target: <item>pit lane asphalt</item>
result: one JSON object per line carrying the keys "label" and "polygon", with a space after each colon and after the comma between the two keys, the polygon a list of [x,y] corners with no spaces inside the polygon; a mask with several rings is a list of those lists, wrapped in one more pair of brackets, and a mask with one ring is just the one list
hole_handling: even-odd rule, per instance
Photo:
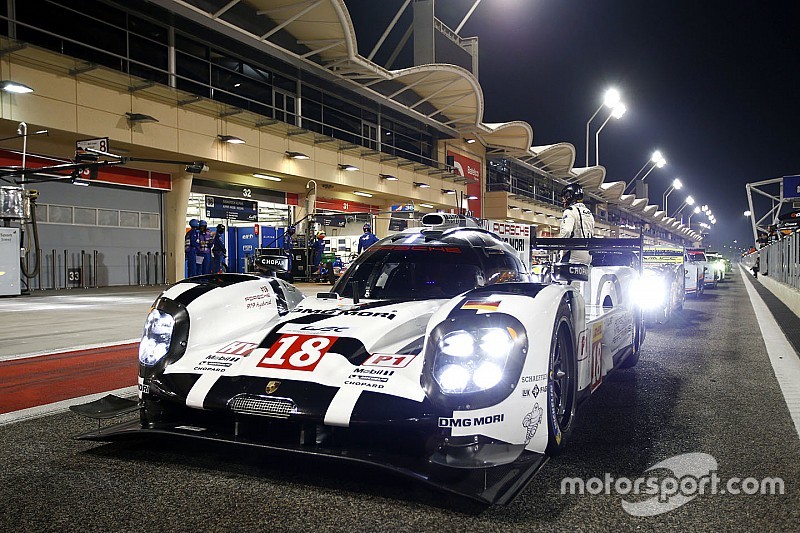
{"label": "pit lane asphalt", "polygon": [[[70,436],[93,427],[91,422],[66,413],[0,427],[0,531],[211,531],[390,530],[394,531],[447,530],[587,530],[679,528],[694,530],[797,530],[800,523],[800,443],[777,384],[740,274],[698,300],[687,300],[685,310],[667,325],[649,329],[639,365],[616,374],[583,406],[571,442],[563,454],[551,460],[511,505],[487,509],[446,498],[417,484],[365,468],[343,467],[212,445],[143,440],[110,444],[73,441]],[[782,477],[786,495],[703,495],[675,510],[653,517],[633,518],[622,509],[620,495],[560,495],[562,477],[638,477],[657,462],[687,452],[703,452],[716,457],[720,479]]]}

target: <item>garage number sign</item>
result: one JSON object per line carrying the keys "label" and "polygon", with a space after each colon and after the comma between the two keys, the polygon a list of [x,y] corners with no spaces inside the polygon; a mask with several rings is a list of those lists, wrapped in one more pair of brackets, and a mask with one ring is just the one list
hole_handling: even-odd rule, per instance
{"label": "garage number sign", "polygon": [[205,206],[206,218],[225,219],[229,220],[250,221],[254,222],[258,220],[258,205],[256,201],[206,195],[205,198]]}

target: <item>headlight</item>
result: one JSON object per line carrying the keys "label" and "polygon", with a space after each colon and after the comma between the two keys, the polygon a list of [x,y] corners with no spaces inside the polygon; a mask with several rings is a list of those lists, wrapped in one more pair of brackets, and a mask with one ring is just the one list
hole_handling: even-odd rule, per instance
{"label": "headlight", "polygon": [[527,336],[521,323],[508,314],[483,314],[452,317],[434,329],[428,341],[422,379],[423,387],[432,401],[449,409],[462,408],[475,409],[495,404],[509,395],[519,379],[527,350]]}
{"label": "headlight", "polygon": [[145,323],[144,330],[139,349],[139,362],[145,366],[152,366],[159,362],[167,353],[170,347],[175,321],[174,317],[157,309],[150,311]]}
{"label": "headlight", "polygon": [[664,281],[661,277],[652,275],[648,276],[646,275],[639,279],[634,286],[634,295],[638,306],[646,310],[651,310],[663,306],[666,301],[667,295],[667,290]]}

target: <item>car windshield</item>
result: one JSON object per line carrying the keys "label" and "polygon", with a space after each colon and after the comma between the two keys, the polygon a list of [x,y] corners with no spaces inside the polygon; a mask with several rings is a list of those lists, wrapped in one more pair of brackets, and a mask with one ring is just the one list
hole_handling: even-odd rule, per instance
{"label": "car windshield", "polygon": [[687,252],[687,256],[689,261],[692,262],[699,262],[706,261],[706,257],[704,253],[702,252]]}
{"label": "car windshield", "polygon": [[466,291],[486,284],[523,280],[518,260],[509,254],[501,253],[489,253],[482,257],[472,248],[465,246],[437,245],[410,246],[388,245],[369,250],[352,265],[332,290],[344,297],[352,297],[354,282],[358,287],[359,297],[369,299],[426,299],[451,298]]}

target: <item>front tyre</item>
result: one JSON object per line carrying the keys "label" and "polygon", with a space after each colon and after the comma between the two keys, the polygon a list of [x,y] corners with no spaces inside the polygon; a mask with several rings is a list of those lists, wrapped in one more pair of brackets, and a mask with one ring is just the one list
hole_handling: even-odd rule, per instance
{"label": "front tyre", "polygon": [[547,394],[548,437],[547,454],[557,454],[564,448],[571,432],[575,413],[577,390],[577,379],[575,345],[570,310],[565,301],[559,307],[554,327],[550,351]]}

